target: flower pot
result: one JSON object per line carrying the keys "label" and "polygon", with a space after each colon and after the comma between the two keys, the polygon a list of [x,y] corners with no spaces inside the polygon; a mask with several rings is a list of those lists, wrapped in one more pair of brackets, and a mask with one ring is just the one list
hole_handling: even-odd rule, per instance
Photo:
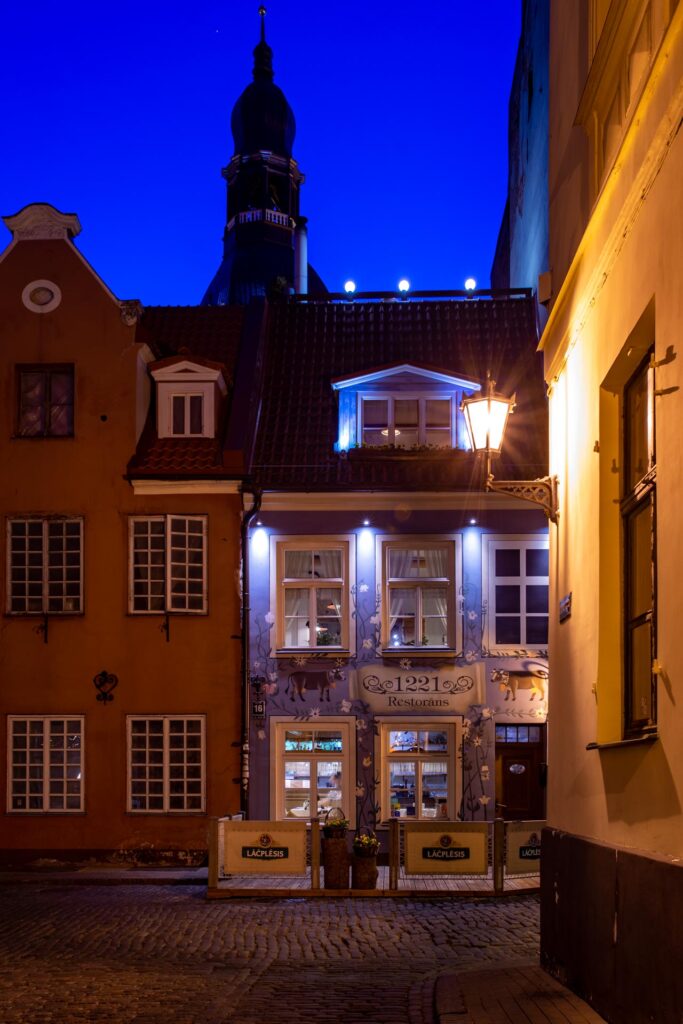
{"label": "flower pot", "polygon": [[323,837],[326,839],[345,838],[347,832],[346,828],[322,825],[322,829]]}
{"label": "flower pot", "polygon": [[378,872],[376,853],[362,853],[354,852],[352,860],[352,889],[375,889],[377,886]]}

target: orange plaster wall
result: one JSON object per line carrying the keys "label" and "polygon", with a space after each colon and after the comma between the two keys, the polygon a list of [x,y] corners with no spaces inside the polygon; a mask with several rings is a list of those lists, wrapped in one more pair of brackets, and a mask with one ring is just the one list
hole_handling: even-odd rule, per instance
{"label": "orange plaster wall", "polygon": [[[38,631],[40,618],[6,616],[0,616],[0,763],[3,782],[1,847],[16,849],[112,849],[148,843],[161,848],[205,847],[208,817],[239,810],[239,748],[233,745],[240,737],[240,661],[238,584],[240,508],[238,495],[189,495],[137,497],[124,475],[135,446],[136,372],[140,347],[134,329],[121,321],[119,306],[67,242],[58,240],[19,242],[0,261],[0,488],[4,516],[31,513],[83,515],[84,519],[84,616],[51,618],[47,645]],[[208,514],[209,615],[172,617],[168,643],[159,616],[132,616],[127,613],[128,515],[169,513]],[[126,813],[126,714],[206,714],[207,815],[143,815]],[[6,714],[85,715],[85,813],[78,815],[6,814]],[[15,363],[75,363],[75,437],[70,439],[12,439],[16,415]],[[62,303],[52,313],[36,314],[23,307],[20,294],[25,285],[35,279],[51,279],[62,289]],[[104,668],[120,679],[111,704],[97,703],[93,677]],[[3,524],[0,561],[6,577],[6,532]]]}

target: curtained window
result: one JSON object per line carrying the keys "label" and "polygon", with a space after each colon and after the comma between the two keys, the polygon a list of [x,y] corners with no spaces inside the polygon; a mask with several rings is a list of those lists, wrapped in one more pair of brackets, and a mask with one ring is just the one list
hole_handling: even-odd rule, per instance
{"label": "curtained window", "polygon": [[278,546],[278,647],[285,649],[348,649],[348,587],[349,559],[348,542],[331,543],[320,541],[301,541],[280,542]]}
{"label": "curtained window", "polygon": [[404,542],[387,542],[384,546],[384,596],[387,609],[385,647],[400,649],[405,647],[450,648],[455,646],[454,629],[455,609],[454,580],[454,560],[453,541],[432,545]]}

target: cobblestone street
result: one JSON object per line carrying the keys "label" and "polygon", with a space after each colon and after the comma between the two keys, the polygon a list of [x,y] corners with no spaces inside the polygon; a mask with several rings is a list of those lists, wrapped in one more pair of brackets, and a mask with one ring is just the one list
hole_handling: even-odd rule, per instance
{"label": "cobblestone street", "polygon": [[143,1024],[288,1024],[313,1021],[340,1024],[431,1024],[434,979],[441,971],[533,957],[537,954],[538,902],[535,896],[480,901],[410,899],[241,901],[205,903],[203,888],[187,886],[67,886],[56,879],[29,885],[0,887],[0,1020],[5,1024],[66,1024],[101,1021]]}

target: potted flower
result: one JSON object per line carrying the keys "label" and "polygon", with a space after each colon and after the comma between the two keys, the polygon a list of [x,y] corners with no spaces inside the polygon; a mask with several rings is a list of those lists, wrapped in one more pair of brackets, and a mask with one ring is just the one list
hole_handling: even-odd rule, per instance
{"label": "potted flower", "polygon": [[379,840],[372,830],[356,833],[353,843],[352,874],[352,889],[376,889],[378,874],[377,861],[377,856],[380,846]]}
{"label": "potted flower", "polygon": [[329,889],[347,889],[349,882],[349,856],[346,839],[349,822],[345,817],[341,808],[332,808],[327,814],[322,824],[323,839],[322,844],[322,860],[324,872],[324,888]]}
{"label": "potted flower", "polygon": [[348,829],[349,821],[344,818],[339,818],[331,819],[327,818],[322,825],[323,836],[327,839],[341,838],[345,837]]}

